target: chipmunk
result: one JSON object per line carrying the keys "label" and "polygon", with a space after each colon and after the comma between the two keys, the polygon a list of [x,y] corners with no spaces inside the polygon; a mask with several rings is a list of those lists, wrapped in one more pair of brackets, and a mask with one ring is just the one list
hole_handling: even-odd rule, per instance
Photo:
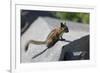
{"label": "chipmunk", "polygon": [[25,51],[29,50],[28,49],[28,47],[30,43],[38,45],[45,44],[46,44],[47,48],[38,54],[32,57],[32,59],[35,58],[43,53],[48,49],[52,47],[59,41],[64,41],[66,40],[62,38],[63,33],[68,33],[69,31],[68,27],[65,25],[67,23],[62,23],[61,21],[60,26],[61,27],[56,28],[49,33],[49,35],[48,35],[46,40],[44,41],[40,41],[30,40],[27,44],[25,48]]}

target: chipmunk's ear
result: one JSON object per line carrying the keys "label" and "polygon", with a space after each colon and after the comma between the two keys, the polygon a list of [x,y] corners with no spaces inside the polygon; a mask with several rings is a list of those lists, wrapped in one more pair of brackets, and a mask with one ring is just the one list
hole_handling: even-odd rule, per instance
{"label": "chipmunk's ear", "polygon": [[61,23],[61,27],[65,27],[65,26],[61,21],[60,25]]}

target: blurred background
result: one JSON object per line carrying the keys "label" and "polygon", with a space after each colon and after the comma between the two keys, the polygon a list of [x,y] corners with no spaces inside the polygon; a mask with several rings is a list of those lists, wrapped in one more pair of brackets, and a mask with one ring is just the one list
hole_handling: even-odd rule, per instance
{"label": "blurred background", "polygon": [[85,13],[75,12],[51,12],[53,15],[54,16],[59,19],[65,20],[69,20],[74,22],[78,22],[86,24],[89,24],[89,13]]}
{"label": "blurred background", "polygon": [[[89,13],[77,12],[60,12],[56,11],[58,12],[54,11],[40,11],[26,10],[21,10],[21,34],[23,34],[27,29],[30,25],[31,23],[32,25],[32,21],[33,22],[39,17],[50,17],[55,18],[61,20],[66,20],[64,21],[68,20],[71,21],[85,24],[89,24],[89,17],[90,17]],[[27,24],[27,28],[25,28],[26,22]]]}

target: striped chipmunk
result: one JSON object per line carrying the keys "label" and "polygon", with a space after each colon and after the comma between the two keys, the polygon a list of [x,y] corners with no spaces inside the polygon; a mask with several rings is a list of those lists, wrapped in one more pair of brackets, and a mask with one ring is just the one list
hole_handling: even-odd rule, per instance
{"label": "striped chipmunk", "polygon": [[58,41],[63,41],[68,42],[70,41],[66,41],[63,37],[62,39],[62,35],[65,33],[68,33],[69,31],[68,27],[67,27],[66,23],[62,23],[61,21],[60,26],[61,27],[58,27],[52,30],[47,37],[48,38],[44,41],[43,41],[29,40],[27,44],[26,43],[25,52],[27,52],[29,44],[32,43],[30,44],[42,45],[40,44],[45,44],[47,48],[41,52],[32,57],[32,59],[33,59],[37,57],[43,53],[48,49],[54,46]]}

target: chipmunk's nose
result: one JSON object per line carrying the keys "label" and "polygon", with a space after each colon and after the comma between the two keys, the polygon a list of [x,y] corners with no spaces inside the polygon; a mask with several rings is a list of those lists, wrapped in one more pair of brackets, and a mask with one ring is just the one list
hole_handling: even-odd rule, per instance
{"label": "chipmunk's nose", "polygon": [[69,30],[66,31],[69,32]]}
{"label": "chipmunk's nose", "polygon": [[65,32],[68,33],[69,31],[67,28]]}

